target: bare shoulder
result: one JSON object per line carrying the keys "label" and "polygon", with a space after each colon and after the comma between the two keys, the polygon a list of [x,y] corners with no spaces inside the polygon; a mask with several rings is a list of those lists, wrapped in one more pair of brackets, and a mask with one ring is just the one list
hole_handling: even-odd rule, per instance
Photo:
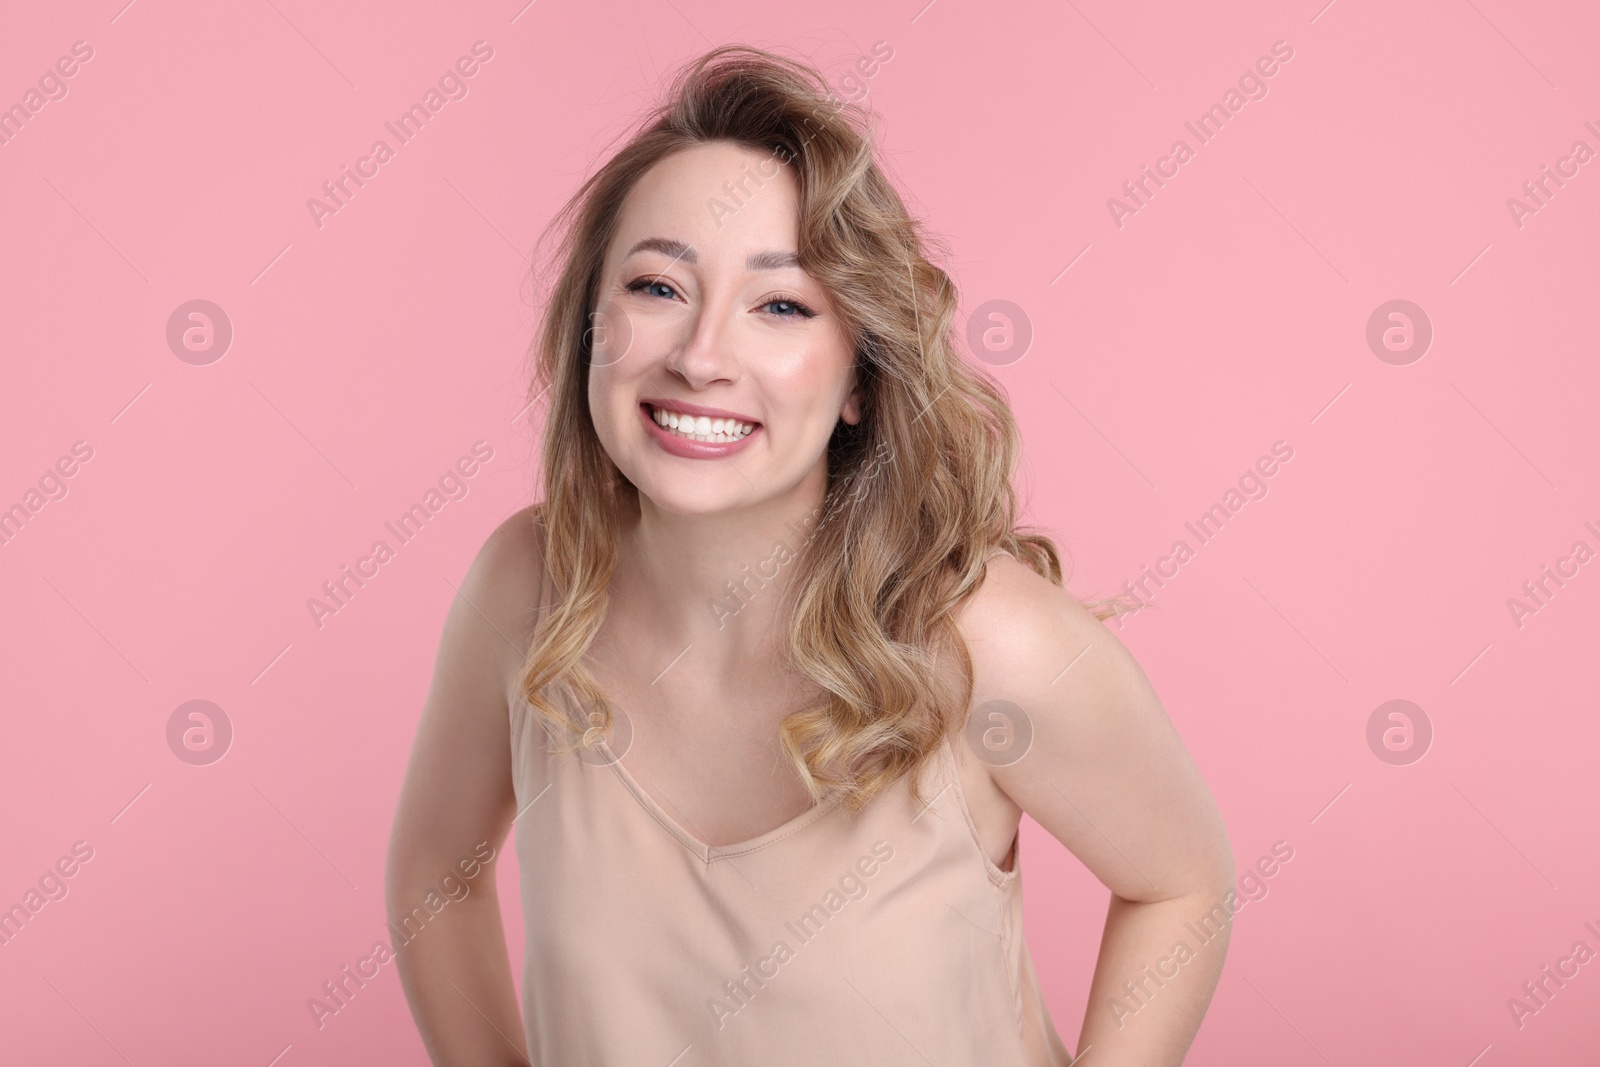
{"label": "bare shoulder", "polygon": [[481,548],[473,567],[482,569],[485,577],[510,587],[504,591],[508,596],[515,597],[520,594],[531,602],[537,603],[544,567],[544,527],[537,521],[536,505],[530,505],[511,514],[492,531]]}
{"label": "bare shoulder", "polygon": [[982,743],[969,742],[995,790],[1028,815],[1083,861],[1117,896],[1129,900],[1152,900],[1229,885],[1232,877],[1232,857],[1223,820],[1203,778],[1140,664],[1109,628],[1067,591],[1012,558],[991,559],[983,586],[964,605],[960,623],[974,667],[972,717],[985,723]]}
{"label": "bare shoulder", "polygon": [[1012,687],[1025,687],[1042,676],[1047,685],[1080,650],[1097,643],[1119,642],[1103,624],[1069,592],[1006,553],[988,561],[984,581],[959,611],[958,622],[972,657],[976,684],[980,678],[1003,689],[1008,678]]}
{"label": "bare shoulder", "polygon": [[[1153,714],[1164,717],[1153,689],[1133,655],[1111,630],[1072,594],[1008,554],[990,559],[984,582],[962,607],[958,622],[972,658],[975,708],[1000,699],[1020,707],[1032,734],[1063,738],[1094,728],[1096,719]],[[1011,774],[1005,767],[994,767],[994,779],[1003,785]]]}
{"label": "bare shoulder", "polygon": [[544,581],[544,528],[536,522],[533,504],[510,515],[491,532],[478,552],[460,586],[460,596],[476,623],[488,629],[484,636],[515,665],[519,665],[531,645]]}
{"label": "bare shoulder", "polygon": [[542,565],[540,533],[528,508],[505,519],[485,540],[455,590],[443,625],[432,678],[413,742],[392,839],[390,893],[403,883],[419,884],[440,857],[457,856],[462,841],[503,841],[516,809],[516,774],[510,742],[513,723],[510,684],[524,655],[539,600]]}

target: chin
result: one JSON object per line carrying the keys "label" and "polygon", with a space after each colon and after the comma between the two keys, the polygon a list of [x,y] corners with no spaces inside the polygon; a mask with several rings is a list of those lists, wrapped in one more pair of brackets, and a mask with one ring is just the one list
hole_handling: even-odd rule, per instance
{"label": "chin", "polygon": [[647,499],[658,510],[675,515],[687,517],[715,515],[732,511],[747,505],[748,501],[737,498],[732,487],[726,492],[705,488],[699,489],[687,484],[664,486],[634,481],[642,499]]}
{"label": "chin", "polygon": [[764,480],[755,474],[747,462],[744,475],[724,461],[689,460],[656,452],[652,445],[637,452],[628,452],[616,466],[638,493],[641,505],[647,500],[657,511],[687,517],[716,515],[749,507],[754,502],[750,496],[758,490],[751,483],[764,484]]}
{"label": "chin", "polygon": [[[641,506],[645,501],[661,512],[687,517],[715,515],[742,509],[752,504],[751,495],[757,491],[740,473],[725,463],[704,463],[667,458],[661,463],[652,457],[623,472],[639,494]],[[752,473],[750,479],[760,485],[764,482]]]}

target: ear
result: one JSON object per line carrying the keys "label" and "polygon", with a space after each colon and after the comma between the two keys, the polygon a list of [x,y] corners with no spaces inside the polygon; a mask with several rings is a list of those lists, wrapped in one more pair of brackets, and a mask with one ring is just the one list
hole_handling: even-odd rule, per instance
{"label": "ear", "polygon": [[861,418],[861,408],[864,398],[857,371],[853,368],[851,372],[851,389],[840,411],[840,418],[849,425],[857,425]]}

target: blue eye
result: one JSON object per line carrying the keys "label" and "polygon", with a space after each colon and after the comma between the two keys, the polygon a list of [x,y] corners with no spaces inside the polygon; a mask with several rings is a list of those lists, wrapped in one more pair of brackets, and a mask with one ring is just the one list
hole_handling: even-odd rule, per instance
{"label": "blue eye", "polygon": [[794,317],[813,318],[816,313],[806,305],[796,300],[785,298],[775,298],[762,306],[768,308],[778,305],[786,306],[793,309],[793,313],[779,313],[777,317]]}
{"label": "blue eye", "polygon": [[[646,290],[665,289],[670,294],[675,295],[676,291],[668,284],[657,279],[647,278],[641,278],[629,283],[625,287],[626,291],[635,292]],[[669,294],[666,299],[672,299]]]}
{"label": "blue eye", "polygon": [[[774,317],[787,318],[814,318],[817,313],[806,304],[796,299],[781,295],[767,301],[760,307],[767,309],[777,307],[788,309],[774,312]],[[677,297],[677,291],[669,284],[656,277],[640,277],[624,286],[627,292],[646,292],[669,300]]]}

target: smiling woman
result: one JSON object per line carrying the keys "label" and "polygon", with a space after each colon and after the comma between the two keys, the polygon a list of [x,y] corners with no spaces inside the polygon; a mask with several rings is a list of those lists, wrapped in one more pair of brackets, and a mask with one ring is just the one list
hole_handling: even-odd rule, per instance
{"label": "smiling woman", "polygon": [[[1192,912],[1232,885],[1228,838],[1209,794],[1138,665],[1102,624],[1120,605],[1081,603],[1066,591],[1054,543],[1017,525],[1017,428],[1001,388],[955,349],[956,289],[875,160],[863,113],[833,100],[816,69],[751,47],[723,46],[687,66],[637,133],[582,186],[551,225],[561,237],[532,358],[530,397],[549,397],[542,433],[543,498],[496,529],[472,565],[451,608],[394,826],[386,890],[392,914],[466,841],[516,839],[526,937],[520,1014],[492,888],[439,919],[440,934],[401,951],[397,964],[423,1038],[437,1063],[926,1064],[1062,1067],[1073,1059],[1046,1009],[1023,934],[1019,820],[1026,811],[1113,891],[1090,1004],[1171,944]],[[1194,1035],[1221,968],[1227,937],[1132,1024],[1091,1013],[1078,1040],[1106,1063],[1178,1064]],[[1029,748],[1005,759],[962,743],[973,708],[1000,706],[1025,717]],[[706,210],[732,188],[742,194],[733,214]],[[761,596],[739,596],[757,560]]]}
{"label": "smiling woman", "polygon": [[[825,289],[803,269],[796,247],[799,191],[793,175],[784,170],[732,220],[712,220],[699,209],[707,198],[760,156],[737,142],[711,141],[680,148],[643,173],[622,209],[601,270],[597,311],[603,320],[626,320],[628,327],[600,339],[587,383],[594,433],[619,472],[648,500],[672,512],[704,514],[772,499],[772,489],[782,485],[788,493],[818,491],[826,471],[817,462],[837,423],[858,423],[857,399],[847,395],[854,354],[849,331],[834,312]],[[706,399],[738,396],[741,410],[712,405]],[[626,352],[611,351],[609,340],[627,338]],[[664,226],[695,241],[655,232]],[[737,465],[671,461],[731,460]],[[745,470],[745,478],[728,478],[733,469]],[[802,489],[800,483],[809,475],[815,486]]]}

